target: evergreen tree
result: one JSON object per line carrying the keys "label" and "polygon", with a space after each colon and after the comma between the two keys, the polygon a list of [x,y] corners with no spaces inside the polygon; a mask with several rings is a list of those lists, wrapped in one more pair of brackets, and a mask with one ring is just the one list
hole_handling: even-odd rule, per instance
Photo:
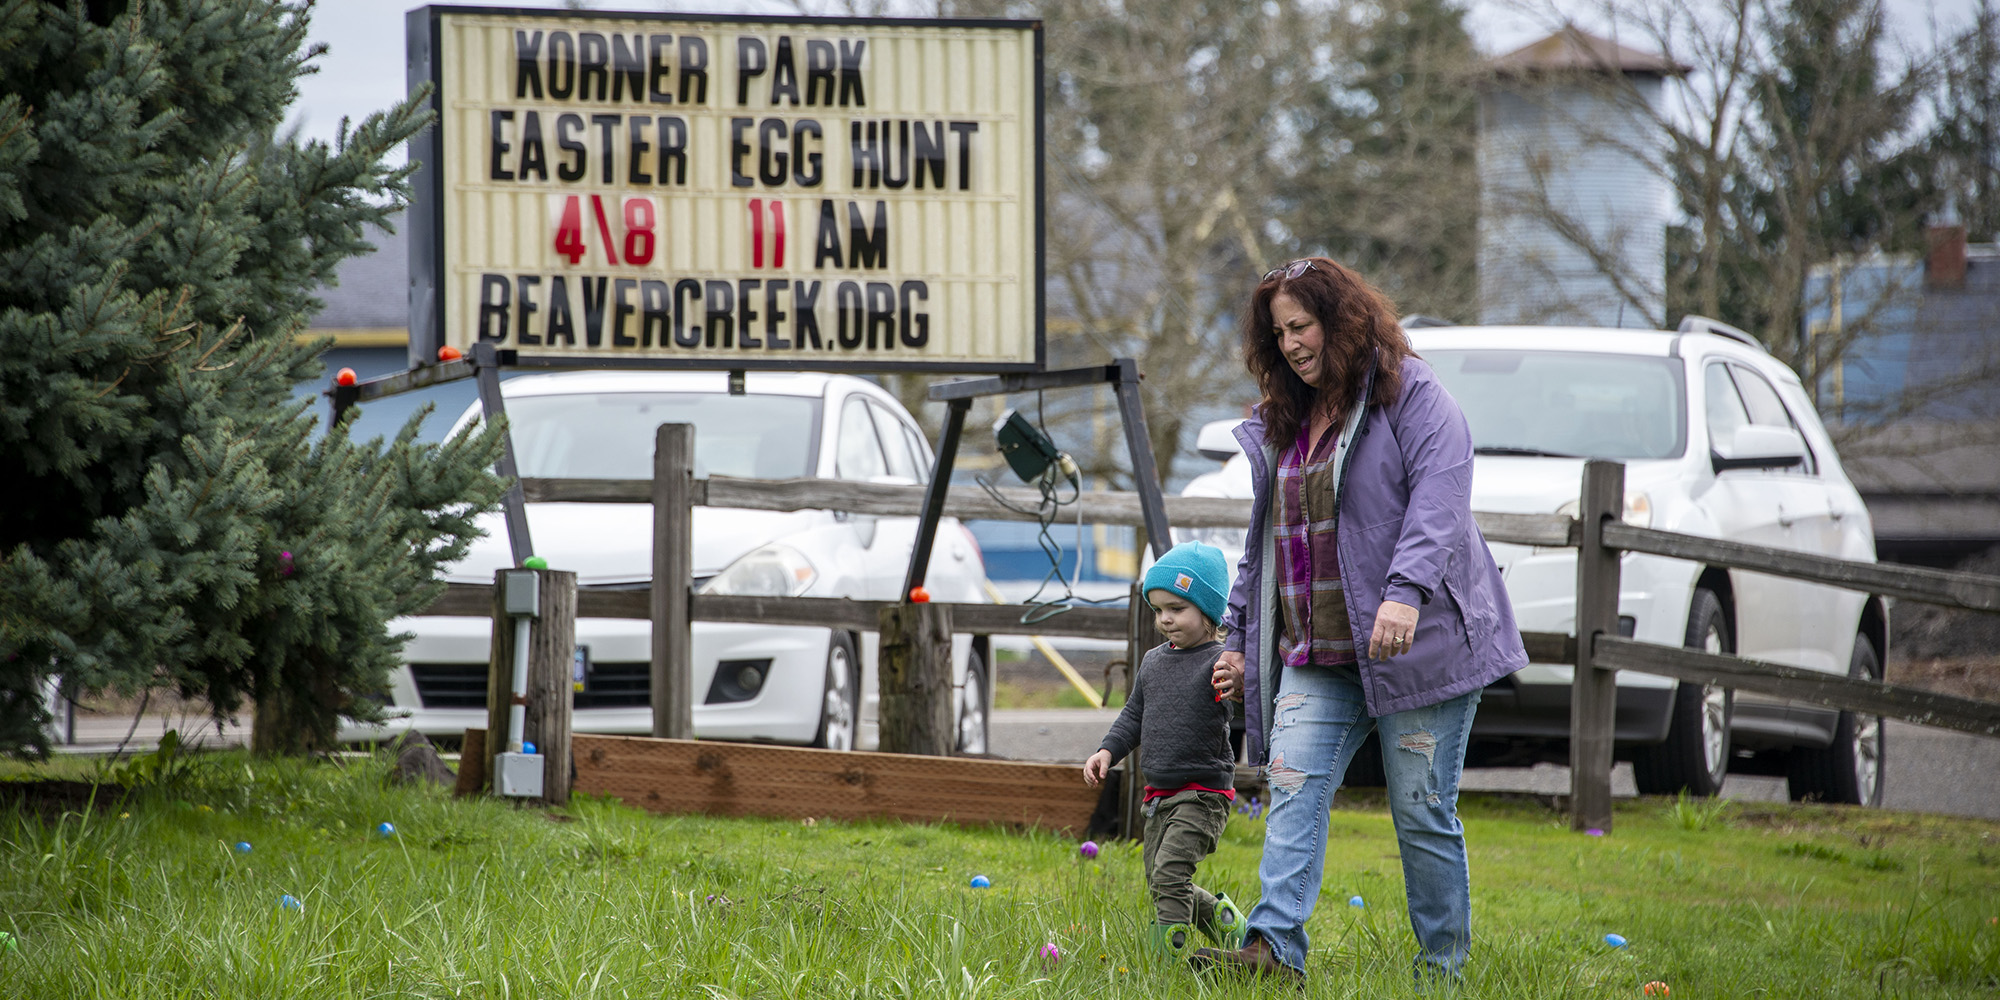
{"label": "evergreen tree", "polygon": [[41,686],[52,675],[70,692],[169,685],[225,711],[256,701],[255,747],[273,753],[327,746],[342,714],[371,717],[400,643],[385,622],[420,609],[437,596],[436,566],[462,555],[476,515],[497,505],[492,436],[419,445],[413,421],[395,441],[352,442],[341,426],[315,441],[311,402],[293,399],[293,384],[322,376],[325,341],[301,343],[317,285],[331,279],[339,260],[367,251],[363,225],[382,222],[404,203],[408,170],[385,162],[428,118],[416,101],[367,119],[330,147],[277,133],[315,51],[303,47],[311,4],[260,0],[164,0],[130,3],[0,1],[0,461],[0,751],[43,752]]}

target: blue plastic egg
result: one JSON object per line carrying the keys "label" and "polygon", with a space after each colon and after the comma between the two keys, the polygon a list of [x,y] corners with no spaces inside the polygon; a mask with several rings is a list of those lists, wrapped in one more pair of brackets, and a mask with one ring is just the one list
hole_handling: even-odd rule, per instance
{"label": "blue plastic egg", "polygon": [[985,888],[990,887],[991,883],[987,876],[981,875],[975,875],[971,877],[969,884],[973,888]]}
{"label": "blue plastic egg", "polygon": [[396,831],[395,827],[390,822],[382,822],[377,826],[376,830],[379,835],[386,837],[394,835]]}
{"label": "blue plastic egg", "polygon": [[1627,940],[1622,936],[1615,933],[1609,933],[1604,936],[1604,942],[1608,945],[1614,948],[1621,948],[1627,946]]}
{"label": "blue plastic egg", "polygon": [[234,850],[240,853],[249,853],[252,849],[252,845],[248,842],[238,842],[234,844]]}
{"label": "blue plastic egg", "polygon": [[1351,907],[1360,908],[1365,907],[1365,902],[1362,896],[1356,895],[1348,899],[1348,903]]}
{"label": "blue plastic egg", "polygon": [[536,745],[531,742],[523,742],[522,752],[526,754],[535,754],[537,751]]}
{"label": "blue plastic egg", "polygon": [[292,910],[302,910],[302,902],[295,897],[289,894],[285,894],[280,897],[279,904],[282,908]]}

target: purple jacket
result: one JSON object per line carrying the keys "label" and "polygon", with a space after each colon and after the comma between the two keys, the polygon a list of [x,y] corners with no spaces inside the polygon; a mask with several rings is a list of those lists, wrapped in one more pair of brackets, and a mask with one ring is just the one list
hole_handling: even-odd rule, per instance
{"label": "purple jacket", "polygon": [[[1526,665],[1527,659],[1500,573],[1470,513],[1473,452],[1469,430],[1461,410],[1422,360],[1404,360],[1402,395],[1391,407],[1369,407],[1338,474],[1337,534],[1345,595],[1369,715],[1376,717],[1435,704],[1487,685]],[[1265,764],[1280,665],[1275,654],[1276,605],[1275,566],[1270,489],[1279,452],[1267,444],[1261,413],[1245,421],[1235,432],[1251,464],[1254,489],[1251,522],[1223,624],[1228,628],[1224,649],[1244,652],[1246,724],[1251,764]],[[1392,599],[1420,609],[1411,651],[1386,661],[1366,656],[1379,603]]]}

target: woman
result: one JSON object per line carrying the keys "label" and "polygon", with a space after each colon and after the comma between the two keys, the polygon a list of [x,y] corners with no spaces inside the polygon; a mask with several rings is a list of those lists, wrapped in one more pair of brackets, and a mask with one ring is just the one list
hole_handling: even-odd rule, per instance
{"label": "woman", "polygon": [[1253,468],[1252,522],[1225,618],[1228,634],[1213,680],[1220,694],[1245,700],[1251,763],[1267,765],[1271,802],[1260,872],[1263,896],[1249,915],[1249,941],[1242,950],[1199,950],[1194,962],[1303,979],[1308,942],[1304,927],[1320,892],[1330,802],[1354,754],[1374,729],[1382,733],[1384,772],[1404,870],[1418,974],[1458,975],[1469,948],[1469,869],[1455,805],[1468,734],[1482,689],[1527,663],[1496,565],[1470,514],[1469,495],[1473,455],[1467,424],[1457,405],[1409,346],[1388,300],[1352,271],[1326,258],[1296,260],[1263,276],[1241,329],[1246,365],[1261,387],[1262,403],[1236,433]]}

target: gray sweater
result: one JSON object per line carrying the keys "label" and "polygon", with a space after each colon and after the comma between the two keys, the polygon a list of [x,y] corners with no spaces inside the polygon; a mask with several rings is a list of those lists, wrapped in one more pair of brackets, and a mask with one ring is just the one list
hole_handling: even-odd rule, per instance
{"label": "gray sweater", "polygon": [[1170,789],[1195,784],[1220,791],[1233,788],[1234,758],[1229,738],[1229,705],[1216,700],[1211,673],[1223,647],[1218,641],[1180,650],[1164,642],[1145,654],[1131,696],[1099,747],[1110,752],[1114,764],[1131,752],[1135,745],[1144,747],[1139,760],[1148,787]]}

